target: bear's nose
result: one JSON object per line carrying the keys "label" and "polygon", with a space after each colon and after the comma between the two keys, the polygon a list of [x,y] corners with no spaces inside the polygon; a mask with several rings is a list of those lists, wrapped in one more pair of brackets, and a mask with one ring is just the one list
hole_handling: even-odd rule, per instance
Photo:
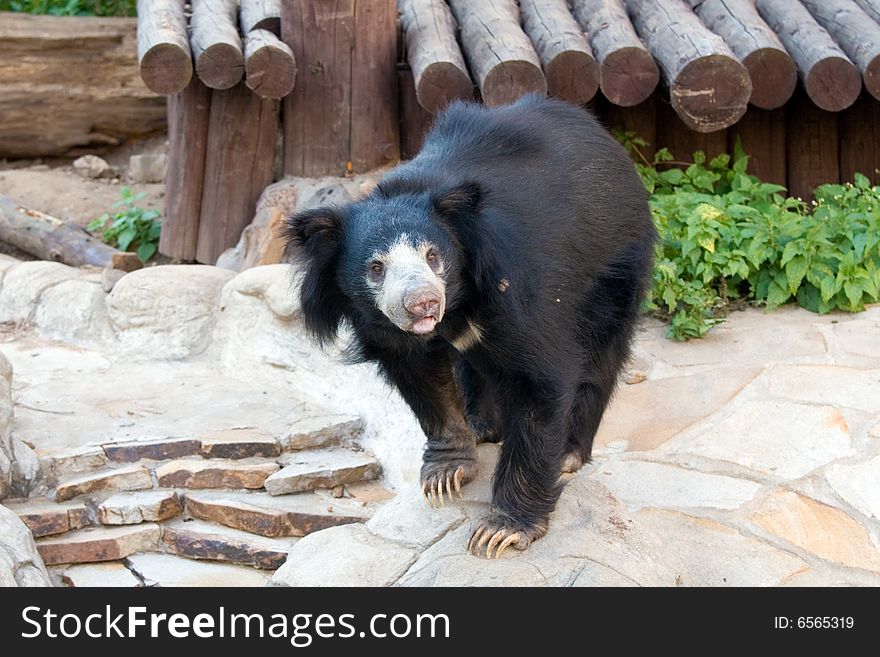
{"label": "bear's nose", "polygon": [[423,293],[407,297],[404,301],[404,306],[408,312],[415,316],[420,318],[430,316],[436,316],[439,310],[440,301],[436,294],[430,293]]}

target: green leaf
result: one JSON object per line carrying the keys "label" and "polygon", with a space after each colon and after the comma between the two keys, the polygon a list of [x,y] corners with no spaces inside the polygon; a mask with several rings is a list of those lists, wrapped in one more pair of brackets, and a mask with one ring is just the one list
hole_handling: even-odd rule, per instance
{"label": "green leaf", "polygon": [[791,294],[795,294],[800,286],[806,274],[808,266],[807,259],[802,256],[794,256],[785,267],[785,271],[788,285],[788,289]]}
{"label": "green leaf", "polygon": [[142,262],[146,263],[155,253],[157,248],[155,244],[150,242],[144,242],[139,245],[136,251],[138,257]]}
{"label": "green leaf", "polygon": [[801,244],[797,241],[794,240],[787,243],[784,248],[780,264],[784,266],[793,258],[801,252]]}
{"label": "green leaf", "polygon": [[118,235],[117,240],[118,245],[121,250],[126,251],[131,243],[136,237],[136,231],[133,227],[129,227],[124,230]]}
{"label": "green leaf", "polygon": [[847,281],[843,284],[843,288],[846,298],[850,301],[851,306],[856,307],[860,305],[863,292],[862,286],[857,281]]}
{"label": "green leaf", "polygon": [[791,294],[774,279],[769,285],[767,295],[767,306],[771,309],[783,304],[790,298]]}
{"label": "green leaf", "polygon": [[821,280],[820,289],[822,301],[829,302],[838,291],[836,280],[834,277],[825,275]]}

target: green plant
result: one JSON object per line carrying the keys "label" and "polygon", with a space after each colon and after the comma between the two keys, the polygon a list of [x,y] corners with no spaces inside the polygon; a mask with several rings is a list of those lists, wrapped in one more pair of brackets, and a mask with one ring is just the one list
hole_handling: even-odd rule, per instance
{"label": "green plant", "polygon": [[136,0],[0,0],[0,11],[22,12],[31,14],[65,16],[136,16]]}
{"label": "green plant", "polygon": [[636,167],[650,195],[650,204],[658,236],[652,286],[646,304],[648,309],[670,321],[668,336],[677,339],[700,337],[723,320],[729,308],[751,303],[771,309],[792,301],[819,314],[836,309],[855,312],[880,299],[880,187],[872,187],[866,177],[857,173],[853,184],[818,186],[812,206],[784,195],[785,187],[762,182],[747,172],[748,157],[737,142],[733,158],[725,153],[708,162],[700,151],[686,168],[668,168],[673,156],[662,148],[649,163],[638,149],[646,144],[626,132],[617,136],[638,160]]}
{"label": "green plant", "polygon": [[135,194],[127,186],[121,189],[121,200],[112,205],[114,209],[121,208],[114,214],[106,213],[86,225],[89,231],[101,231],[103,241],[124,251],[134,249],[141,262],[146,262],[156,253],[161,230],[160,212],[153,210],[147,210],[136,205],[136,202],[145,196],[143,192]]}

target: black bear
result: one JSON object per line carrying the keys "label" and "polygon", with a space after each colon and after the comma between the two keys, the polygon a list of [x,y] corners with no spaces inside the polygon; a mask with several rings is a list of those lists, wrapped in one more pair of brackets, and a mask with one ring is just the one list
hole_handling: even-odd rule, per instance
{"label": "black bear", "polygon": [[289,246],[306,267],[300,293],[305,325],[321,343],[334,338],[343,321],[353,329],[355,358],[376,363],[414,411],[426,436],[421,478],[426,499],[441,504],[476,475],[475,442],[501,440],[500,458],[494,474],[491,512],[474,531],[467,549],[497,557],[509,546],[523,549],[544,534],[561,490],[560,472],[575,470],[590,458],[593,439],[629,349],[650,274],[655,234],[645,191],[626,152],[587,111],[545,97],[527,96],[508,106],[490,109],[475,104],[453,103],[438,117],[418,156],[388,173],[369,196],[345,206],[308,210],[288,219],[284,232]]}

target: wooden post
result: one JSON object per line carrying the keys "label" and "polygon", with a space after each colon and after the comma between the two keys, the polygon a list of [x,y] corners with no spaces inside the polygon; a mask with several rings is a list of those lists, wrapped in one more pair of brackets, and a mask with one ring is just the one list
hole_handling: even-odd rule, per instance
{"label": "wooden post", "polygon": [[635,31],[628,17],[622,0],[570,0],[576,18],[584,30],[600,66],[600,85],[604,96],[617,106],[633,106],[641,103],[650,97],[659,82],[659,71],[653,58]]}
{"label": "wooden post", "polygon": [[819,108],[829,111],[839,111],[851,105],[858,97],[861,87],[861,78],[857,69],[826,31],[813,18],[807,9],[800,3],[787,0],[756,0],[756,6],[760,14],[780,39],[796,63],[807,94]]}
{"label": "wooden post", "polygon": [[538,56],[520,25],[520,14],[516,0],[482,0],[478,3],[471,0],[448,0],[461,28],[461,38],[467,59],[481,91],[483,102],[490,107],[512,102],[524,94],[532,92],[542,94],[547,94],[547,85]]}
{"label": "wooden post", "polygon": [[244,57],[238,29],[238,0],[192,0],[191,33],[191,43],[197,74],[206,85],[214,89],[227,89],[233,87],[241,80],[244,73]]}
{"label": "wooden post", "polygon": [[786,106],[786,136],[788,171],[788,187],[790,195],[808,200],[812,200],[812,192],[818,185],[826,183],[836,183],[840,181],[838,129],[838,114],[819,109],[800,88],[795,93],[792,99]]}
{"label": "wooden post", "polygon": [[703,23],[722,38],[749,72],[753,87],[750,102],[759,108],[772,109],[780,107],[791,97],[797,82],[797,69],[792,59],[777,36],[759,15],[752,0],[687,0]]}
{"label": "wooden post", "polygon": [[851,0],[802,0],[803,4],[813,16],[829,33],[858,67],[862,74],[864,86],[872,96],[880,100],[880,26],[875,23],[870,16]]}
{"label": "wooden post", "polygon": [[592,99],[598,89],[600,71],[583,31],[570,13],[567,0],[520,0],[524,28],[539,55],[546,79],[549,93],[555,97],[579,105],[585,104]]}
{"label": "wooden post", "polygon": [[445,2],[441,0],[398,0],[397,5],[400,12],[400,21],[405,35],[407,60],[414,76],[415,91],[419,104],[429,112],[435,114],[454,99],[471,99],[473,95],[473,84],[469,76],[464,59],[456,39],[456,22]]}
{"label": "wooden post", "polygon": [[407,65],[403,64],[399,66],[398,74],[399,86],[401,159],[411,159],[419,152],[425,135],[431,124],[432,115],[422,107],[417,98],[413,74]]}
{"label": "wooden post", "polygon": [[701,132],[714,132],[734,124],[745,112],[752,89],[748,72],[720,37],[706,28],[682,0],[666,0],[662,3],[652,0],[627,0],[627,6],[636,28],[657,60],[668,84],[672,106],[685,124],[692,129]]}
{"label": "wooden post", "polygon": [[278,101],[262,98],[252,93],[243,82],[230,90],[212,90],[209,118],[196,259],[201,263],[214,264],[224,250],[236,244],[243,230],[253,218],[257,201],[264,188],[272,182],[272,172],[277,135]]}
{"label": "wooden post", "polygon": [[193,72],[192,59],[187,31],[187,22],[184,12],[184,0],[137,0],[137,40],[140,75],[146,86],[156,93],[166,95],[177,93],[189,83]]}
{"label": "wooden post", "polygon": [[169,150],[165,181],[164,216],[159,248],[161,253],[170,257],[186,261],[196,260],[202,195],[204,179],[211,92],[196,76],[182,92],[168,97],[167,104]]}
{"label": "wooden post", "polygon": [[255,93],[266,98],[280,99],[290,93],[294,86],[297,73],[296,63],[291,49],[269,30],[256,29],[249,32],[244,40],[245,56],[246,85]]}
{"label": "wooden post", "polygon": [[320,0],[282,0],[282,39],[291,47],[300,70],[294,90],[284,99],[284,168],[286,175],[301,176],[338,175],[369,170],[399,159],[399,137],[396,64],[397,52],[396,10],[394,0],[372,0],[366,3],[347,0],[330,3]]}
{"label": "wooden post", "polygon": [[838,114],[840,144],[840,181],[851,182],[856,172],[867,176],[874,185],[880,184],[880,115],[880,104],[870,95],[863,92],[859,99],[851,106]]}
{"label": "wooden post", "polygon": [[763,181],[788,186],[786,155],[786,129],[785,110],[781,108],[773,110],[765,110],[752,106],[737,124],[728,129],[729,145],[728,153],[733,154],[737,136],[740,140],[744,151],[750,156],[748,171]]}

